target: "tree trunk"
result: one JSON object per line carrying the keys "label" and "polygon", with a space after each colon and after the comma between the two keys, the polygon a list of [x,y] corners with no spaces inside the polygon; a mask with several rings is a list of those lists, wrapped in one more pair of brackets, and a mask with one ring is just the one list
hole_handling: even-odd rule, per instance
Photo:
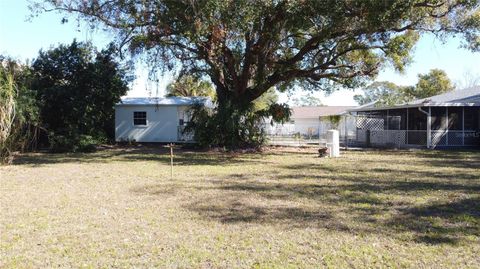
{"label": "tree trunk", "polygon": [[230,149],[248,147],[258,146],[259,143],[251,138],[259,138],[259,136],[253,134],[259,134],[258,126],[251,123],[256,121],[255,115],[251,113],[250,109],[253,103],[249,102],[246,102],[244,96],[235,94],[235,91],[225,90],[222,88],[217,87],[217,107],[215,113],[212,118],[214,128],[216,129],[214,133],[218,146],[223,146]]}

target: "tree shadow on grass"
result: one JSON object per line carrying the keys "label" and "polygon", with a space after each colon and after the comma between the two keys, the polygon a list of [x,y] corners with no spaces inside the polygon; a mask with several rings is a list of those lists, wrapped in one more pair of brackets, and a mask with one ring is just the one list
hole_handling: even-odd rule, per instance
{"label": "tree shadow on grass", "polygon": [[[260,174],[244,174],[236,172],[221,178],[214,178],[201,185],[192,182],[188,190],[192,195],[190,201],[185,201],[182,206],[204,218],[226,224],[282,225],[285,229],[298,228],[319,228],[358,234],[376,234],[424,244],[456,244],[469,241],[471,236],[479,238],[480,203],[477,195],[480,191],[480,182],[475,171],[469,170],[436,171],[435,168],[417,170],[403,170],[397,166],[390,166],[358,169],[358,167],[347,163],[340,165],[329,163],[320,163],[313,167],[311,163],[279,165],[280,174],[267,170]],[[419,198],[425,197],[425,202],[448,193],[467,198],[458,199],[451,202],[424,203],[414,202]],[[429,159],[404,160],[406,164],[424,165],[428,168],[433,157]],[[149,193],[163,193],[157,187],[153,187]]]}
{"label": "tree shadow on grass", "polygon": [[298,228],[320,228],[357,234],[379,234],[404,240],[428,244],[458,244],[470,236],[480,237],[480,201],[478,197],[461,199],[452,202],[432,203],[417,206],[407,201],[393,201],[384,196],[385,189],[375,190],[371,187],[368,191],[365,184],[357,185],[340,185],[334,186],[315,184],[261,184],[250,182],[229,182],[231,183],[209,188],[217,190],[214,195],[203,197],[196,197],[184,206],[188,209],[197,213],[200,217],[226,224],[246,223],[266,225],[283,225],[285,229]]}
{"label": "tree shadow on grass", "polygon": [[[308,163],[281,165],[276,164],[279,174],[270,167],[265,167],[260,174],[245,174],[238,170],[224,178],[214,178],[202,183],[190,182],[183,184],[161,184],[141,186],[131,189],[132,193],[139,195],[150,195],[152,199],[177,198],[188,192],[190,200],[182,202],[182,206],[197,213],[199,217],[227,224],[240,224],[281,225],[287,228],[319,228],[352,233],[367,233],[404,238],[406,234],[413,234],[412,241],[430,244],[455,244],[470,236],[479,237],[479,198],[469,197],[451,202],[418,204],[411,201],[426,194],[436,198],[438,191],[472,196],[480,193],[480,183],[474,171],[457,169],[452,172],[444,171],[437,171],[433,168],[420,171],[406,170],[386,164],[381,168],[379,161],[365,160],[377,164],[371,168],[365,163],[362,168],[347,158],[344,163],[321,162],[312,167],[312,162]],[[169,162],[168,150],[163,148],[103,150],[93,154],[46,154],[29,161],[37,164],[71,162],[148,161]],[[244,155],[185,151],[177,150],[175,158],[176,165],[220,165],[263,164],[267,163],[261,154],[248,154]],[[431,167],[452,156],[445,156],[428,155],[412,161],[407,156],[401,161],[407,164],[423,165]],[[377,153],[384,160],[402,153],[394,152]],[[458,162],[477,158],[474,154],[461,157]],[[465,168],[459,164],[454,168]],[[392,201],[390,197],[398,197]],[[398,200],[399,196],[406,198]],[[28,157],[24,161],[28,164]]]}
{"label": "tree shadow on grass", "polygon": [[225,197],[218,197],[203,198],[187,204],[186,208],[198,214],[203,218],[217,221],[224,224],[237,224],[241,223],[248,224],[255,224],[286,225],[291,228],[296,228],[319,227],[317,226],[328,227],[338,230],[345,230],[349,228],[334,220],[329,211],[290,205],[275,205],[257,204],[253,201],[246,201],[244,195],[235,194],[231,194]]}
{"label": "tree shadow on grass", "polygon": [[433,151],[423,151],[415,152],[415,156],[422,158],[423,162],[432,166],[439,167],[465,168],[470,169],[480,169],[480,150],[437,150]]}
{"label": "tree shadow on grass", "polygon": [[[117,161],[131,162],[132,161],[150,161],[161,162],[166,164],[170,164],[170,150],[158,144],[157,146],[150,146],[120,147],[112,149],[102,149],[92,153],[42,153],[24,154],[19,156],[14,161],[13,165],[39,166],[48,164],[67,163],[105,163]],[[244,155],[202,151],[194,151],[187,149],[177,148],[174,152],[174,161],[176,165],[216,165],[237,164],[262,162],[262,155],[258,154],[250,154]]]}
{"label": "tree shadow on grass", "polygon": [[443,244],[441,243],[455,244],[460,243],[462,237],[467,236],[480,236],[480,197],[460,199],[447,203],[434,203],[422,206],[404,209],[387,223],[396,232],[413,232],[416,234],[415,241],[430,244]]}
{"label": "tree shadow on grass", "polygon": [[361,152],[367,154],[373,154],[377,157],[381,157],[373,160],[366,159],[362,160],[362,164],[378,164],[379,160],[383,160],[386,162],[390,160],[395,160],[396,164],[408,164],[415,165],[411,157],[417,158],[414,161],[420,161],[421,163],[436,167],[464,168],[471,169],[480,169],[480,150],[475,149],[467,150],[459,149],[445,150],[410,150],[372,149],[361,151]]}
{"label": "tree shadow on grass", "polygon": [[[480,210],[479,197],[475,198],[480,191],[480,181],[475,170],[462,170],[460,165],[453,170],[437,171],[431,164],[431,159],[425,160],[421,159],[407,160],[406,164],[424,165],[428,169],[414,170],[403,170],[396,165],[377,168],[359,168],[351,164],[337,165],[330,163],[320,163],[313,167],[311,163],[283,165],[279,169],[288,173],[274,174],[261,181],[242,177],[242,182],[231,177],[216,181],[217,197],[206,200],[200,198],[188,205],[188,209],[197,212],[203,217],[224,223],[239,222],[266,224],[278,223],[290,227],[316,227],[355,233],[373,233],[426,244],[455,244],[465,241],[471,240],[470,236],[479,237]],[[286,208],[278,207],[263,208],[261,200],[256,206],[241,201],[227,202],[220,206],[215,201],[220,201],[225,194],[238,195],[247,201],[259,197],[276,201],[293,202],[301,203],[296,210],[301,213],[304,207],[308,208],[307,214],[287,213]],[[422,204],[416,201],[423,196],[426,202],[436,197],[442,197],[448,193],[456,197],[463,196],[467,198],[450,202]],[[329,217],[319,217],[315,219],[316,214]],[[273,221],[278,217],[278,222]]]}

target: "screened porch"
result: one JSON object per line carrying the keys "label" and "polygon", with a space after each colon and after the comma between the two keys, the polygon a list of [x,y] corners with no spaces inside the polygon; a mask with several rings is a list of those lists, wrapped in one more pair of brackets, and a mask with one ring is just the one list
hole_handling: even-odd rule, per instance
{"label": "screened porch", "polygon": [[354,135],[349,137],[349,144],[362,146],[403,147],[426,147],[430,148],[443,147],[476,147],[480,146],[480,107],[476,106],[433,106],[429,107],[416,107],[393,109],[382,109],[366,111],[359,111],[354,113],[356,128]]}

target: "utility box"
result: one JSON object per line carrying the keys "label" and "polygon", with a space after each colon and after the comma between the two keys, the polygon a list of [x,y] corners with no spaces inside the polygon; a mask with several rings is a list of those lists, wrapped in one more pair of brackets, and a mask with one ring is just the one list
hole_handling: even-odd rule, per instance
{"label": "utility box", "polygon": [[327,146],[329,150],[329,156],[332,157],[339,157],[340,155],[339,136],[339,131],[335,130],[328,130],[327,133]]}

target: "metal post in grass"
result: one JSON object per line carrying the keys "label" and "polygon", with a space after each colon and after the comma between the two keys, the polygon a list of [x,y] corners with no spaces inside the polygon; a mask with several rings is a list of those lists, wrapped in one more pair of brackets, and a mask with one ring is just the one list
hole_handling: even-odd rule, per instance
{"label": "metal post in grass", "polygon": [[171,172],[171,180],[173,180],[173,150],[174,144],[172,143],[169,144],[170,152],[170,156]]}

